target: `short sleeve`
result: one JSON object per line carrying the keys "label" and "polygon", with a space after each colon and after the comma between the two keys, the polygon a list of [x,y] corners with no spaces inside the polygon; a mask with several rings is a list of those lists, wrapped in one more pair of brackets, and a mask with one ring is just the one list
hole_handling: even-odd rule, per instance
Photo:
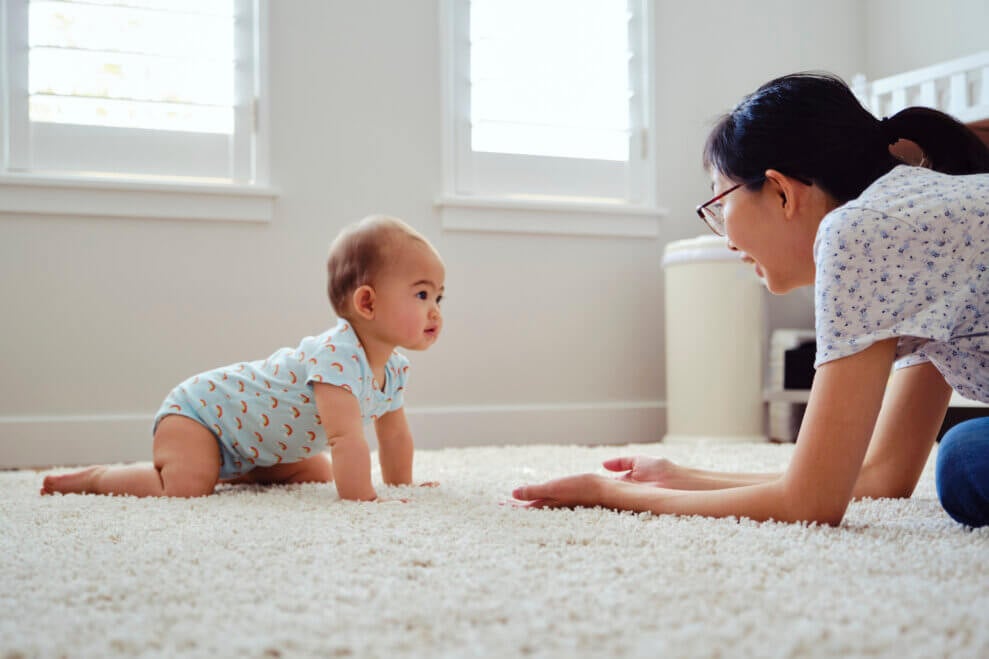
{"label": "short sleeve", "polygon": [[398,410],[404,406],[404,393],[408,379],[409,367],[409,360],[404,356],[396,352],[389,361],[388,367],[393,377],[394,386],[389,387],[390,399],[388,408],[388,412]]}
{"label": "short sleeve", "polygon": [[945,322],[947,311],[952,305],[950,284],[954,279],[950,262],[924,234],[923,229],[876,211],[855,207],[842,207],[832,212],[822,221],[815,243],[815,311],[817,342],[816,366],[857,353],[882,340],[899,336],[897,359],[911,354],[929,340],[943,338],[951,333]]}
{"label": "short sleeve", "polygon": [[365,367],[357,346],[345,343],[341,344],[328,343],[311,355],[299,355],[306,365],[307,382],[317,382],[335,385],[353,393],[359,400],[362,390],[362,383],[365,377]]}

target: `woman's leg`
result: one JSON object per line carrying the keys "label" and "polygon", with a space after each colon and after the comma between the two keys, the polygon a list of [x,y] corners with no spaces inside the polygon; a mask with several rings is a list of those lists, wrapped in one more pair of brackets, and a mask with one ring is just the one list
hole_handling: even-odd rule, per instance
{"label": "woman's leg", "polygon": [[96,466],[67,474],[46,476],[41,494],[64,493],[85,493],[114,495],[192,497],[203,496],[213,491],[220,471],[221,459],[216,439],[203,425],[187,417],[176,415],[170,415],[161,419],[155,431],[153,449],[154,465],[142,464],[117,467]]}
{"label": "woman's leg", "polygon": [[942,438],[938,451],[936,466],[936,483],[938,496],[943,507],[953,519],[968,526],[979,527],[989,524],[989,416],[964,422],[952,427]]}

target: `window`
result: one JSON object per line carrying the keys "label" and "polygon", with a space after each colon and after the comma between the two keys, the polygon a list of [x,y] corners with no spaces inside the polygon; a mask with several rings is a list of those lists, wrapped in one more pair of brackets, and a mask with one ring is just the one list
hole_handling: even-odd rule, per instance
{"label": "window", "polygon": [[[3,137],[1,146],[3,183],[9,186],[55,181],[62,185],[103,189],[124,181],[160,191],[177,184],[207,191],[262,188],[267,184],[266,151],[259,113],[262,73],[260,15],[263,4],[254,0],[7,0],[3,4],[2,64]],[[19,210],[3,204],[0,210]]]}
{"label": "window", "polygon": [[650,130],[652,116],[650,51],[651,42],[647,0],[448,0],[444,17],[447,49],[445,56],[445,201],[454,205],[469,199],[515,203],[570,203],[654,209],[654,161]]}

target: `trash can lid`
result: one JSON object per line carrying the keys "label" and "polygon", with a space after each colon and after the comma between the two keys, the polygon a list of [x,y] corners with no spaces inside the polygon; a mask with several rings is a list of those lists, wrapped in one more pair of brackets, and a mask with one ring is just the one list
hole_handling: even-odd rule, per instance
{"label": "trash can lid", "polygon": [[668,243],[664,250],[663,267],[680,263],[738,261],[742,260],[742,253],[733,251],[727,248],[727,238],[714,235],[706,235],[694,238],[675,241]]}

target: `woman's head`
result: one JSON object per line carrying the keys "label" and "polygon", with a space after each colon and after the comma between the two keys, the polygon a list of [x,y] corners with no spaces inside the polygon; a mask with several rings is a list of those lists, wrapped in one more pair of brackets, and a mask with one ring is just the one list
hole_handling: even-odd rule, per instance
{"label": "woman's head", "polygon": [[963,174],[989,171],[989,150],[971,130],[943,113],[925,108],[908,108],[887,119],[877,120],[861,104],[843,81],[829,74],[804,73],[785,76],[766,83],[717,122],[704,147],[704,164],[711,176],[715,197],[697,210],[717,234],[728,235],[730,247],[745,253],[745,261],[753,261],[771,291],[779,293],[814,282],[813,244],[820,221],[831,210],[859,196],[871,184],[901,162],[890,153],[889,146],[904,137],[922,149],[926,165],[944,173]]}
{"label": "woman's head", "polygon": [[989,171],[989,150],[972,131],[946,114],[926,108],[908,108],[887,119],[879,120],[864,108],[846,84],[836,76],[822,73],[798,73],[774,79],[743,99],[734,110],[720,119],[711,132],[704,149],[704,166],[734,181],[755,187],[763,183],[766,170],[774,169],[792,177],[814,183],[840,204],[855,198],[869,185],[901,162],[889,153],[889,146],[900,139],[908,139],[916,143],[924,153],[926,166],[948,174],[965,174]]}

